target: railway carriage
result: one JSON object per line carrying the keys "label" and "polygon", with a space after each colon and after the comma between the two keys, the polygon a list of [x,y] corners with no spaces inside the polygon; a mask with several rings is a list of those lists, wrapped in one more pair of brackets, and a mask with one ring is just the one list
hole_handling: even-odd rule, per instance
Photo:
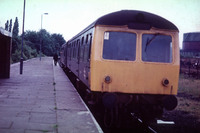
{"label": "railway carriage", "polygon": [[93,95],[91,100],[96,101],[102,101],[106,109],[110,110],[114,110],[128,106],[129,109],[145,119],[150,116],[152,117],[156,117],[162,113],[163,109],[172,110],[177,106],[177,100],[175,96],[177,94],[179,74],[179,50],[178,29],[174,24],[159,16],[147,12],[132,10],[124,10],[112,13],[99,18],[85,29],[71,39],[62,47],[63,51],[63,56],[61,56],[61,63],[67,68],[74,73],[74,74],[82,83],[86,85],[91,95]]}

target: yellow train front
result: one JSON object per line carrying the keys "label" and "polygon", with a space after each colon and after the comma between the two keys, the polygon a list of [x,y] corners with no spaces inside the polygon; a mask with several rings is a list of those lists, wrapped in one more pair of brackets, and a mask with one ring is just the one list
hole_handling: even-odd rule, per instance
{"label": "yellow train front", "polygon": [[[68,52],[67,67],[88,87],[92,95],[92,101],[102,101],[106,110],[118,110],[121,108],[127,108],[132,112],[145,119],[149,119],[157,117],[161,115],[164,109],[171,110],[177,106],[177,100],[175,96],[177,94],[179,75],[179,52],[178,29],[174,24],[159,16],[146,12],[131,10],[122,10],[124,11],[115,12],[104,16],[100,18],[68,42],[67,45],[69,48]],[[89,41],[88,46],[81,45],[81,38],[88,35],[90,36],[91,41]],[[68,53],[74,47],[77,47],[77,59],[69,59],[70,55],[74,57],[73,53]],[[88,61],[81,60],[81,56],[85,57],[84,55],[85,51],[89,52]],[[73,41],[78,43],[73,46]],[[82,50],[82,54],[78,53]],[[76,63],[78,67],[74,67]],[[80,42],[76,41],[78,39]]]}

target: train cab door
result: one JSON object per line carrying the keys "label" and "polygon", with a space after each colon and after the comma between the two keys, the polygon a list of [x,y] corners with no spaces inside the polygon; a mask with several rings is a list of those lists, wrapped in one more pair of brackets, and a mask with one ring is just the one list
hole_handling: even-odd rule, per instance
{"label": "train cab door", "polygon": [[86,55],[85,60],[86,58],[85,67],[85,79],[87,83],[86,84],[89,88],[89,83],[90,69],[90,63],[91,49],[92,38],[92,34],[88,34],[88,38],[87,47],[86,46],[87,50],[86,54],[85,57]]}

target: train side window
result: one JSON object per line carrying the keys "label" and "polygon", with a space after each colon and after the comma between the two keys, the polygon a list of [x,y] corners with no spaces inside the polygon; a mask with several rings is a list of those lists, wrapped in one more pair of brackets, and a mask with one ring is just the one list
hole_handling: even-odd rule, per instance
{"label": "train side window", "polygon": [[75,50],[74,57],[76,60],[77,50],[77,42],[75,40],[74,44],[75,42]]}
{"label": "train side window", "polygon": [[78,39],[77,42],[77,58],[79,61],[80,53],[80,39]]}
{"label": "train side window", "polygon": [[117,60],[124,60],[133,61],[135,60],[136,52],[136,35],[135,33],[123,32],[105,32],[104,35],[103,53],[103,57],[104,59]]}
{"label": "train side window", "polygon": [[84,49],[84,35],[82,38],[80,49],[80,60],[83,61]]}
{"label": "train side window", "polygon": [[88,35],[87,33],[86,40],[86,45],[88,42]]}
{"label": "train side window", "polygon": [[69,55],[69,57],[71,61],[72,55],[72,43],[70,43],[69,48],[69,52],[70,50]]}
{"label": "train side window", "polygon": [[167,35],[155,34],[143,34],[142,37],[142,60],[148,62],[154,62],[171,63],[172,61],[172,40],[171,36]]}
{"label": "train side window", "polygon": [[73,58],[75,58],[76,52],[76,46],[74,41],[73,55]]}
{"label": "train side window", "polygon": [[91,51],[92,38],[92,34],[90,34],[89,47],[89,54],[88,52],[89,56],[88,54],[88,59],[90,59]]}
{"label": "train side window", "polygon": [[71,58],[75,57],[74,56],[74,43],[72,41],[72,45],[71,52],[72,50],[71,54]]}
{"label": "train side window", "polygon": [[82,38],[81,45],[85,44],[84,43],[84,35]]}
{"label": "train side window", "polygon": [[70,43],[68,50],[69,50],[68,55],[68,57],[72,57],[70,56],[71,54],[71,45]]}
{"label": "train side window", "polygon": [[67,45],[67,57],[69,57],[69,45]]}

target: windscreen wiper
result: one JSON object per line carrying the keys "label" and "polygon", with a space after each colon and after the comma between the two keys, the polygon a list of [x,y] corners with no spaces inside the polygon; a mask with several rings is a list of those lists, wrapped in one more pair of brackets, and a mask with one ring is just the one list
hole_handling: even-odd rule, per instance
{"label": "windscreen wiper", "polygon": [[145,52],[146,52],[148,44],[149,46],[151,42],[159,35],[161,34],[157,33],[157,34],[153,34],[155,35],[149,40],[149,39],[148,37],[147,42],[145,48]]}

